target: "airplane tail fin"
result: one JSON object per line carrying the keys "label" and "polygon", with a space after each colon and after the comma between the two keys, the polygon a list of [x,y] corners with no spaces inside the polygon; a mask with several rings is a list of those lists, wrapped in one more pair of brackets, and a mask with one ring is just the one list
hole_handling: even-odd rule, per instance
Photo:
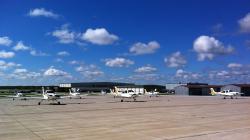
{"label": "airplane tail fin", "polygon": [[217,94],[212,87],[211,89],[210,87],[210,92],[211,90],[210,94],[212,95],[216,95]]}
{"label": "airplane tail fin", "polygon": [[70,96],[72,93],[70,88],[69,91]]}
{"label": "airplane tail fin", "polygon": [[42,88],[42,94],[44,95],[45,94],[45,90],[43,86]]}
{"label": "airplane tail fin", "polygon": [[115,85],[114,90],[114,92],[117,96],[118,94],[118,89]]}

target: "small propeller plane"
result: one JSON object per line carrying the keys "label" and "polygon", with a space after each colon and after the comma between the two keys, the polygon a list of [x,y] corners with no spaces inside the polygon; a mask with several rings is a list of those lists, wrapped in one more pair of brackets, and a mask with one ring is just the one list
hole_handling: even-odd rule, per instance
{"label": "small propeller plane", "polygon": [[19,91],[13,96],[7,96],[8,98],[12,98],[13,100],[18,99],[23,100],[27,100],[27,97],[24,95],[25,94],[20,91]]}
{"label": "small propeller plane", "polygon": [[69,96],[64,96],[61,98],[68,98],[73,99],[71,98],[76,99],[81,99],[84,98],[82,97],[87,95],[82,95],[81,96],[81,92],[80,94],[79,89],[75,90],[77,89],[69,89]]}
{"label": "small propeller plane", "polygon": [[121,92],[120,90],[119,92],[117,87],[114,87],[114,91],[112,91],[112,89],[110,94],[114,96],[114,98],[118,97],[121,98],[121,102],[123,102],[125,98],[133,99],[133,101],[136,101],[136,99],[139,95],[140,94],[136,94],[133,90],[128,90]]}
{"label": "small propeller plane", "polygon": [[158,97],[159,91],[158,93],[156,88],[154,91],[148,92],[145,88],[144,90],[144,94],[149,96],[150,98],[153,97]]}
{"label": "small propeller plane", "polygon": [[224,99],[226,99],[226,97],[231,97],[229,98],[234,99],[235,96],[235,99],[238,99],[236,98],[242,94],[244,93],[236,92],[235,92],[231,90],[224,90],[219,92],[215,92],[213,88],[210,88],[211,92],[210,94],[213,95],[219,95],[224,96]]}

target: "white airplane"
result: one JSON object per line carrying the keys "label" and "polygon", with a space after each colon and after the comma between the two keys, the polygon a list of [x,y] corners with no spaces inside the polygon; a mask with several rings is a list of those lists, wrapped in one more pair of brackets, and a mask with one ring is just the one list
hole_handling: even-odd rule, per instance
{"label": "white airplane", "polygon": [[64,96],[61,98],[67,98],[67,97],[71,99],[74,98],[75,99],[79,98],[77,99],[82,99],[83,96],[87,96],[85,95],[81,95],[79,91],[79,88],[78,90],[74,89],[75,90],[69,89],[69,96]]}
{"label": "white airplane", "polygon": [[154,91],[148,92],[147,91],[145,88],[144,91],[145,93],[144,94],[149,96],[150,98],[154,96],[154,97],[158,97],[159,91],[158,93],[156,88]]}
{"label": "white airplane", "polygon": [[18,92],[13,96],[7,96],[8,98],[12,98],[13,100],[18,99],[23,100],[27,100],[27,99],[23,93],[19,91],[20,92]]}
{"label": "white airplane", "polygon": [[234,92],[231,90],[224,90],[220,92],[215,92],[213,88],[210,88],[211,92],[210,94],[213,95],[219,95],[224,96],[224,99],[226,99],[226,97],[231,97],[232,100],[235,96],[235,99],[237,99],[237,97],[241,95],[242,94],[244,94],[239,92]]}
{"label": "white airplane", "polygon": [[40,105],[42,101],[46,100],[55,102],[56,100],[57,102],[57,104],[61,104],[60,101],[57,100],[62,99],[60,96],[60,95],[55,94],[54,91],[50,90],[46,90],[45,92],[44,87],[42,87],[42,93],[43,97],[39,99],[41,99],[42,100],[38,102],[38,105]]}
{"label": "white airplane", "polygon": [[110,94],[114,96],[114,98],[118,97],[121,98],[121,102],[125,101],[124,100],[124,98],[134,99],[132,100],[136,101],[136,99],[139,95],[140,94],[136,94],[133,90],[127,90],[122,92],[117,90],[119,89],[116,87],[114,87],[114,93],[111,89],[111,93]]}

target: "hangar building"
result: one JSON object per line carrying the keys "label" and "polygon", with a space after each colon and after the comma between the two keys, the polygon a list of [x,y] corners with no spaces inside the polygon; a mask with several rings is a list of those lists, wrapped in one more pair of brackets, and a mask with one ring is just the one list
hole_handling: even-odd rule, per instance
{"label": "hangar building", "polygon": [[215,91],[220,91],[221,87],[220,85],[211,85],[200,83],[189,83],[186,85],[182,85],[175,87],[175,95],[189,95],[206,96],[210,96],[210,88],[214,88]]}

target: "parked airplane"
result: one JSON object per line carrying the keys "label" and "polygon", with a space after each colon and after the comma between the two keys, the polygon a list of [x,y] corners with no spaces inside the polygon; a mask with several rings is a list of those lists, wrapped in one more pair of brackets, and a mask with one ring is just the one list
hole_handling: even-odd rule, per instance
{"label": "parked airplane", "polygon": [[23,100],[27,100],[27,99],[23,93],[19,91],[20,92],[18,92],[13,96],[7,96],[8,98],[12,98],[13,100],[18,99]]}
{"label": "parked airplane", "polygon": [[232,100],[235,96],[235,99],[237,99],[237,97],[241,95],[242,94],[244,94],[239,92],[234,92],[231,90],[224,90],[220,92],[215,92],[213,88],[210,88],[211,92],[210,94],[213,95],[219,95],[224,96],[224,99],[226,99],[226,97],[231,97]]}
{"label": "parked airplane", "polygon": [[60,95],[55,94],[54,91],[50,90],[46,90],[45,92],[44,87],[42,87],[42,92],[43,98],[42,96],[41,101],[38,102],[38,105],[40,105],[42,101],[46,100],[55,102],[56,100],[57,102],[57,104],[61,104],[60,101],[57,100],[61,99]]}
{"label": "parked airplane", "polygon": [[79,91],[79,88],[78,90],[74,89],[75,90],[69,89],[69,96],[64,96],[61,98],[67,98],[67,97],[71,99],[74,98],[74,99],[79,98],[77,99],[82,99],[83,96],[87,96],[85,95],[81,95]]}
{"label": "parked airplane", "polygon": [[148,95],[150,98],[154,96],[157,97],[158,97],[159,91],[158,93],[156,88],[154,91],[149,92],[148,93],[146,89],[144,89],[145,95]]}
{"label": "parked airplane", "polygon": [[116,87],[114,87],[114,91],[112,91],[112,89],[110,94],[114,96],[115,99],[117,97],[121,98],[121,102],[123,102],[125,98],[134,99],[132,100],[136,101],[136,99],[139,95],[140,94],[136,94],[133,90],[127,90],[122,92],[117,90],[119,89]]}

